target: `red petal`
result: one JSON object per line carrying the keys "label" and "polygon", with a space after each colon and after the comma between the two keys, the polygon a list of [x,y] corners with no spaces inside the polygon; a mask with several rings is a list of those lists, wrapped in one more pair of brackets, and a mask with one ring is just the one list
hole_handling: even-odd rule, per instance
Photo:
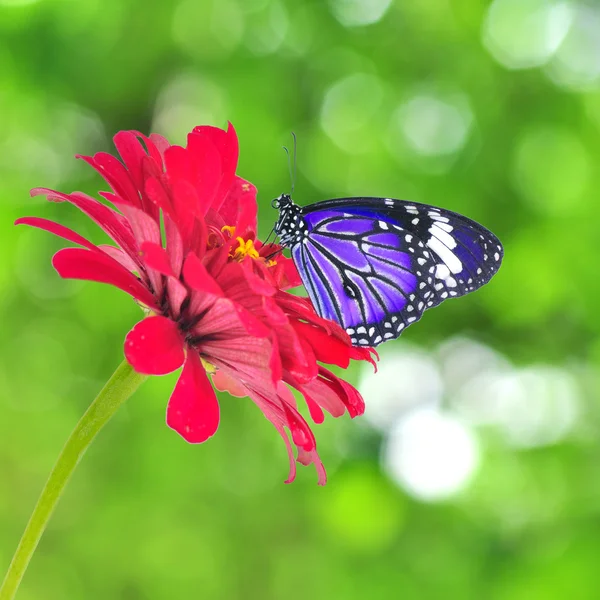
{"label": "red petal", "polygon": [[[277,285],[280,290],[285,290],[297,287],[303,284],[293,260],[281,255],[276,258],[276,264],[270,268],[271,273]],[[260,253],[262,257],[279,250],[280,246],[277,245],[262,245]]]}
{"label": "red petal", "polygon": [[269,364],[271,356],[272,346],[271,342],[265,338],[254,338],[246,336],[233,338],[227,337],[210,341],[200,341],[200,350],[208,356],[211,363],[227,372],[230,376],[243,382],[248,389],[259,388],[272,395],[275,393],[275,387],[273,383]]}
{"label": "red petal", "polygon": [[344,411],[343,407],[345,407],[352,418],[363,414],[365,408],[363,399],[359,392],[351,385],[338,377],[323,367],[319,367],[319,377],[302,388],[309,392],[313,399],[334,416],[340,416]]}
{"label": "red petal", "polygon": [[182,179],[190,181],[192,177],[192,171],[188,154],[184,148],[178,145],[174,145],[165,150],[164,157],[165,165],[168,176],[171,183],[178,180]]}
{"label": "red petal", "polygon": [[37,217],[24,217],[16,220],[15,225],[23,224],[35,227],[47,231],[65,239],[94,251],[99,249],[93,244],[74,231],[62,225],[46,219]]}
{"label": "red petal", "polygon": [[176,224],[171,217],[167,215],[163,215],[165,229],[166,247],[168,253],[170,257],[170,261],[176,277],[180,276],[183,264],[184,254],[183,242],[179,231]]}
{"label": "red petal", "polygon": [[297,461],[306,466],[307,466],[313,463],[318,475],[318,485],[324,486],[327,482],[326,471],[316,449],[310,451],[306,451],[299,447]]}
{"label": "red petal", "polygon": [[141,246],[141,250],[143,254],[143,258],[144,262],[149,268],[154,270],[163,275],[171,277],[175,277],[174,273],[171,267],[169,256],[164,248],[158,244],[150,242],[144,242]]}
{"label": "red petal", "polygon": [[236,132],[231,123],[228,123],[228,127],[227,131],[215,127],[207,126],[201,126],[194,128],[193,133],[204,137],[209,140],[217,150],[220,156],[221,162],[221,177],[211,207],[218,212],[234,179],[238,160],[239,148]]}
{"label": "red petal", "polygon": [[53,265],[61,277],[71,279],[80,279],[110,284],[124,291],[145,305],[154,310],[158,309],[154,296],[137,278],[114,259],[101,253],[78,248],[67,248],[57,251],[52,260]]}
{"label": "red petal", "polygon": [[99,245],[98,248],[118,262],[130,272],[134,273],[139,271],[139,264],[135,263],[130,256],[126,253],[120,248],[114,246],[108,245]]}
{"label": "red petal", "polygon": [[145,146],[148,154],[151,159],[156,165],[161,172],[163,169],[163,158],[164,152],[171,144],[162,136],[154,133],[147,136],[136,130],[131,130],[130,133],[143,140]]}
{"label": "red petal", "polygon": [[218,190],[221,179],[223,173],[221,156],[215,145],[209,136],[202,132],[198,132],[196,128],[188,135],[187,142],[187,149],[190,159],[194,176],[191,181],[194,185],[197,194],[199,199],[199,210],[198,214],[202,216],[206,214],[212,203]]}
{"label": "red petal", "polygon": [[276,335],[272,334],[271,337],[272,348],[271,352],[271,356],[269,362],[269,366],[271,373],[273,383],[276,384],[282,377],[282,364],[281,355],[279,350],[279,346]]}
{"label": "red petal", "polygon": [[256,198],[257,190],[255,186],[249,182],[241,178],[236,176],[233,181],[226,198],[219,209],[219,213],[226,223],[236,227],[236,235],[245,237],[249,231],[255,232],[257,228],[257,203]]}
{"label": "red petal", "polygon": [[142,168],[143,162],[148,156],[141,143],[135,131],[119,131],[113,138],[113,142],[119,153],[129,172],[130,176],[138,190],[143,190],[144,182],[144,176]]}
{"label": "red petal", "polygon": [[[120,204],[116,206],[123,212],[131,226],[139,249],[146,241],[160,246],[161,240],[161,236],[159,223],[149,214],[138,208],[128,205]],[[163,279],[160,273],[150,267],[146,270],[154,291],[159,297],[163,288]]]}
{"label": "red petal", "polygon": [[309,343],[315,354],[317,360],[330,364],[334,364],[344,368],[348,367],[350,360],[350,352],[352,347],[322,330],[307,323],[292,322],[294,329]]}
{"label": "red petal", "polygon": [[374,348],[365,348],[353,347],[350,352],[350,358],[354,360],[364,360],[368,362],[373,365],[375,373],[377,372],[377,361],[379,360],[379,356],[377,352]]}
{"label": "red petal", "polygon": [[313,420],[316,424],[321,424],[324,420],[324,415],[323,411],[320,406],[316,403],[308,393],[304,393],[304,397],[309,410],[310,415]]}
{"label": "red petal", "polygon": [[[139,135],[145,140],[148,147],[149,147],[151,156],[153,156],[157,162],[157,163],[162,165],[159,160],[159,156],[164,162],[164,155],[166,151],[171,145],[165,137],[159,134],[154,133],[150,134],[148,138],[139,132],[135,132]],[[155,156],[153,146],[156,148],[157,156]]]}
{"label": "red petal", "polygon": [[265,417],[271,422],[281,436],[285,443],[289,461],[290,469],[288,478],[284,483],[289,483],[293,482],[296,476],[296,461],[290,441],[284,427],[285,419],[282,413],[281,407],[275,404],[274,400],[271,400],[256,390],[249,390],[251,398],[260,409]]}
{"label": "red petal", "polygon": [[185,285],[175,278],[172,277],[167,280],[167,290],[169,302],[171,309],[173,318],[178,319],[180,315],[183,302],[188,296],[188,291]]}
{"label": "red petal", "polygon": [[93,167],[108,183],[116,194],[125,200],[134,204],[140,207],[140,199],[138,191],[124,165],[116,158],[110,154],[103,152],[99,152],[92,157],[77,155],[77,157],[82,159]]}
{"label": "red petal", "polygon": [[184,341],[175,322],[163,316],[151,316],[136,324],[126,337],[124,348],[126,358],[137,372],[150,375],[164,375],[178,369],[183,363],[185,358],[184,347]]}
{"label": "red petal", "polygon": [[286,402],[282,402],[283,406],[291,433],[293,441],[299,449],[301,448],[307,451],[315,450],[316,444],[312,431],[304,419],[295,408],[291,406]]}
{"label": "red petal", "polygon": [[95,222],[126,252],[135,260],[137,257],[137,246],[130,226],[124,217],[109,207],[90,197],[78,192],[71,194],[65,194],[45,188],[35,188],[31,190],[31,195],[34,196],[43,194],[47,196],[48,200],[56,202],[69,202],[75,205]]}
{"label": "red petal", "polygon": [[173,215],[173,208],[169,197],[163,185],[159,179],[154,177],[151,177],[145,181],[144,188],[145,193],[150,201],[154,203],[159,208],[169,215]]}
{"label": "red petal", "polygon": [[223,293],[221,289],[212,276],[208,272],[203,264],[197,256],[193,253],[189,253],[185,261],[183,268],[183,275],[186,282],[189,286],[198,291],[217,296],[222,297]]}
{"label": "red petal", "polygon": [[216,432],[219,422],[219,405],[214,391],[197,353],[192,349],[188,349],[187,356],[183,370],[168,404],[167,413],[167,425],[176,431],[187,441],[191,443],[202,443],[212,436]]}

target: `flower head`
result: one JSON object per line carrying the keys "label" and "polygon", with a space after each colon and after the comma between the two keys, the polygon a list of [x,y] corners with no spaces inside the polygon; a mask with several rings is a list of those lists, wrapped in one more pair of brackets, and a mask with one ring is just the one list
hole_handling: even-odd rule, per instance
{"label": "flower head", "polygon": [[188,135],[186,147],[171,145],[160,135],[145,136],[135,131],[120,131],[113,139],[122,160],[104,152],[82,158],[101,174],[112,190],[100,193],[108,204],[79,192],[67,194],[43,188],[31,190],[33,195],[44,194],[50,201],[69,202],[80,209],[107,233],[115,245],[96,245],[61,224],[37,217],[20,218],[17,222],[44,229],[77,245],[57,251],[52,262],[61,277],[108,283],[130,294],[147,314],[126,336],[124,348],[126,359],[140,374],[163,375],[184,366],[167,407],[167,424],[190,443],[204,442],[216,432],[219,421],[219,405],[212,385],[239,397],[250,396],[286,441],[291,467],[288,483],[295,477],[295,459],[288,433],[297,448],[297,460],[303,464],[315,463],[321,485],[326,479],[312,430],[298,411],[292,387],[303,395],[313,422],[322,423],[325,411],[336,417],[348,412],[352,418],[364,412],[363,400],[356,390],[319,363],[348,367],[350,359],[372,360],[369,350],[353,348],[346,333],[336,324],[318,317],[309,301],[284,291],[301,283],[292,261],[280,255],[274,261],[267,258],[274,246],[264,247],[256,237],[257,220],[256,187],[236,175],[239,142],[231,124],[226,131],[209,126],[197,127]]}

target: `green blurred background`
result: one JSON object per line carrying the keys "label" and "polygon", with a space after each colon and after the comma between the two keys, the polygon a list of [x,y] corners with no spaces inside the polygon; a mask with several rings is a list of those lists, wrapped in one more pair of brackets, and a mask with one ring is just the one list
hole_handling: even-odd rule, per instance
{"label": "green blurred background", "polygon": [[600,264],[599,221],[600,91],[600,8],[597,3],[542,0],[421,0],[414,2],[383,0],[186,0],[174,2],[131,0],[0,0],[0,314],[0,573],[4,572],[49,470],[78,418],[121,360],[124,335],[140,317],[139,309],[121,292],[101,285],[59,280],[49,262],[61,242],[42,232],[11,225],[22,214],[54,217],[100,243],[104,237],[75,208],[28,198],[35,185],[95,193],[102,185],[95,173],[72,155],[112,149],[111,136],[121,128],[160,132],[179,144],[194,125],[235,123],[241,146],[239,174],[259,186],[261,235],[267,234],[276,216],[268,201],[290,187],[284,145],[298,135],[298,175],[295,197],[301,204],[332,197],[363,194],[408,198],[462,212],[491,228],[505,244],[506,258],[499,275],[480,292],[434,309],[400,339],[381,348],[380,374],[356,365],[346,376],[363,391],[369,409],[361,419],[330,419],[314,429],[330,480],[326,488],[317,487],[314,469],[301,468],[294,485],[283,485],[289,465],[281,439],[249,400],[222,396],[222,423],[216,436],[203,446],[189,446],[164,425],[164,410],[177,375],[149,380],[106,427],[78,469],[31,564],[18,597],[23,600],[97,599],[156,600],[175,598],[222,599],[575,599],[600,599],[600,412],[598,402]]}

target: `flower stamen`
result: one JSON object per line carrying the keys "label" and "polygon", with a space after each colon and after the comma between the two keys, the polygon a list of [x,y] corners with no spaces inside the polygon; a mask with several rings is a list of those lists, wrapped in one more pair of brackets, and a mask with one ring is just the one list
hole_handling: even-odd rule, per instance
{"label": "flower stamen", "polygon": [[239,244],[238,248],[234,250],[233,254],[231,255],[234,260],[241,261],[247,256],[254,259],[258,259],[260,256],[254,245],[253,240],[249,240],[245,241],[242,237],[237,237],[236,240]]}

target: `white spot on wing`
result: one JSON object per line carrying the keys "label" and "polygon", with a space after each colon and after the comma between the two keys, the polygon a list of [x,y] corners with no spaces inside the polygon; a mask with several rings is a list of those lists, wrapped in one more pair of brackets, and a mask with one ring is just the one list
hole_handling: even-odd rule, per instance
{"label": "white spot on wing", "polygon": [[427,241],[427,246],[437,254],[450,270],[454,274],[461,272],[463,269],[462,263],[454,253],[436,237],[432,237]]}
{"label": "white spot on wing", "polygon": [[429,231],[432,235],[436,237],[445,245],[449,248],[452,249],[456,247],[456,242],[454,238],[445,231],[437,224],[433,224],[429,229]]}
{"label": "white spot on wing", "polygon": [[450,270],[448,268],[445,264],[440,264],[436,266],[436,270],[435,277],[439,279],[443,279],[447,278],[450,274]]}
{"label": "white spot on wing", "polygon": [[436,227],[440,228],[447,232],[449,232],[453,231],[454,228],[450,225],[446,223],[441,222],[437,222],[439,223],[436,223]]}

